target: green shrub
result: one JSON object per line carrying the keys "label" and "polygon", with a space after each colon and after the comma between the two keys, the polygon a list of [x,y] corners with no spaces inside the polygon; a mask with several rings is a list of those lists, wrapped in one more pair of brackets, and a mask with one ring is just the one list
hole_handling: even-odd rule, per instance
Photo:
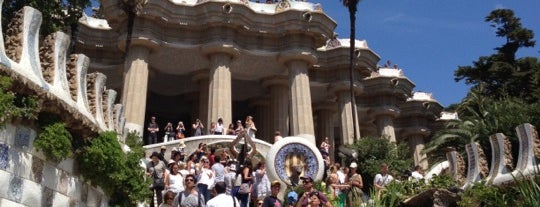
{"label": "green shrub", "polygon": [[[531,207],[535,206],[539,206],[539,202],[538,200],[540,197],[540,177],[538,174],[529,177],[515,178],[514,179],[516,183],[515,191],[519,197],[517,202],[518,204],[517,206]],[[537,168],[536,172],[539,172]]]}
{"label": "green shrub", "polygon": [[[389,167],[389,171],[397,180],[401,176],[402,172],[412,167],[414,162],[412,160],[407,146],[401,143],[397,145],[389,142],[385,137],[364,137],[351,146],[350,147],[358,152],[358,158],[356,161],[358,164],[358,173],[362,176],[364,185],[364,192],[370,192],[373,184],[373,180],[376,174],[380,172],[382,162],[383,163],[387,163]],[[347,164],[351,162],[353,160],[348,160]]]}
{"label": "green shrub", "polygon": [[9,89],[12,87],[12,80],[8,77],[0,75],[0,125],[4,125],[8,121],[12,120],[14,118],[24,118],[32,120],[36,119],[39,111],[38,103],[38,99],[34,96],[29,96],[15,93]]}
{"label": "green shrub", "polygon": [[117,139],[117,134],[114,132],[103,132],[97,137],[91,140],[89,144],[83,149],[78,157],[81,173],[85,179],[89,180],[92,184],[100,186],[110,198],[110,206],[134,206],[137,201],[143,201],[151,196],[151,192],[148,187],[150,183],[144,179],[144,170],[139,167],[139,162],[142,152],[136,146],[132,146],[132,151],[124,154]]}
{"label": "green shrub", "polygon": [[464,207],[499,207],[514,206],[511,200],[514,199],[507,196],[512,193],[505,192],[505,190],[497,186],[485,185],[485,182],[478,182],[471,187],[467,188],[462,195],[461,199],[462,200],[458,202],[459,206]]}
{"label": "green shrub", "polygon": [[53,124],[49,125],[43,127],[41,132],[38,137],[34,142],[35,148],[41,151],[45,154],[46,158],[57,162],[72,156],[72,143],[71,145],[72,136],[70,132],[66,128],[64,123],[57,122]]}

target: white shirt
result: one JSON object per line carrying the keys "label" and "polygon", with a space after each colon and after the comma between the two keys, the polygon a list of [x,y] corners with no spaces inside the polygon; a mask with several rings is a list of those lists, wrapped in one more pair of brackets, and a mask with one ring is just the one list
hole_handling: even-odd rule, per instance
{"label": "white shirt", "polygon": [[[211,199],[206,203],[207,207],[240,207],[240,204],[238,200],[234,197],[230,195],[226,195],[225,193],[222,193]],[[236,205],[233,204],[236,203]],[[234,198],[234,202],[233,200]]]}
{"label": "white shirt", "polygon": [[184,180],[181,174],[179,173],[175,174],[177,175],[169,174],[169,186],[171,191],[175,193],[180,193],[178,192],[184,191],[184,183],[183,185]]}
{"label": "white shirt", "polygon": [[214,182],[215,177],[213,171],[209,169],[205,168],[202,168],[201,171],[200,175],[200,179],[198,182],[198,183],[205,184],[208,186],[208,189],[212,189]]}
{"label": "white shirt", "polygon": [[339,170],[335,173],[337,173],[340,184],[341,184],[345,183],[345,179],[346,177],[344,173],[340,170]]}
{"label": "white shirt", "polygon": [[381,186],[385,186],[389,183],[394,179],[392,175],[387,174],[383,176],[382,174],[376,174],[374,181],[374,183]]}
{"label": "white shirt", "polygon": [[417,171],[413,171],[411,174],[411,177],[415,179],[417,181],[418,181],[424,178],[424,176],[418,172]]}
{"label": "white shirt", "polygon": [[217,123],[216,127],[215,132],[220,133],[224,132],[223,131],[223,124]]}
{"label": "white shirt", "polygon": [[230,171],[224,175],[224,181],[226,185],[226,194],[229,195],[231,194],[231,190],[233,186],[234,188],[234,184],[236,173],[234,171]]}

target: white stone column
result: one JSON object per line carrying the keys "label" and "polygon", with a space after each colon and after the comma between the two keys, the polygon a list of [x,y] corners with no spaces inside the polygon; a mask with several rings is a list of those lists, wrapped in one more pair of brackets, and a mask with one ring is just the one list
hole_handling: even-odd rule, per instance
{"label": "white stone column", "polygon": [[125,61],[124,78],[124,83],[122,97],[122,103],[125,108],[124,115],[126,119],[126,129],[138,131],[142,136],[143,132],[145,115],[149,73],[148,58],[150,51],[148,48],[135,45],[130,48]]}
{"label": "white stone column", "polygon": [[[198,112],[197,116],[193,117],[193,120],[191,120],[187,123],[192,123],[197,118],[199,118],[204,125],[206,130],[210,126],[211,120],[208,120],[208,115],[209,101],[208,96],[209,98],[209,79],[208,74],[209,74],[208,70],[201,70],[201,71],[197,73],[192,76],[193,80],[197,82],[199,87],[198,106]],[[188,126],[191,127],[191,125]]]}
{"label": "white stone column", "polygon": [[274,130],[272,127],[273,122],[272,121],[272,114],[269,108],[269,100],[264,97],[258,97],[258,98],[250,101],[250,105],[255,108],[255,114],[253,114],[256,126],[257,127],[256,138],[266,141],[269,143],[274,143]]}
{"label": "white stone column", "polygon": [[325,137],[328,137],[330,142],[330,156],[331,160],[335,160],[335,148],[336,144],[334,134],[334,120],[336,112],[335,105],[337,103],[333,102],[326,101],[321,103],[316,104],[314,108],[316,115],[317,119],[316,130],[315,128],[316,133],[317,145],[321,143]]}
{"label": "white stone column", "polygon": [[212,122],[216,122],[218,118],[222,118],[226,122],[232,120],[232,103],[231,80],[230,64],[233,57],[229,54],[220,52],[209,55],[210,59],[209,85],[208,100],[208,123]]}
{"label": "white stone column", "polygon": [[410,137],[409,136],[408,143],[409,147],[412,152],[413,157],[415,165],[420,165],[423,169],[427,169],[428,167],[428,163],[426,154],[422,153],[422,149],[423,150],[425,146],[423,136],[419,134],[417,134]]}
{"label": "white stone column", "polygon": [[311,98],[309,78],[308,73],[308,63],[304,61],[298,60],[293,60],[288,63],[289,69],[289,77],[291,109],[290,108],[291,131],[291,135],[310,135],[314,136],[310,138],[306,137],[308,139],[313,143],[315,143],[314,135],[313,120],[312,110],[311,103]]}
{"label": "white stone column", "polygon": [[396,136],[394,127],[393,120],[394,117],[389,115],[379,115],[376,120],[378,129],[381,136],[385,136],[388,137],[388,140],[393,143],[396,143]]}
{"label": "white stone column", "polygon": [[263,86],[269,88],[270,96],[270,111],[272,112],[272,116],[268,118],[270,118],[272,123],[270,124],[272,134],[278,129],[283,137],[290,135],[289,134],[289,92],[288,81],[286,77],[272,77],[262,81]]}
{"label": "white stone column", "polygon": [[[329,92],[337,96],[337,103],[340,120],[340,126],[341,130],[340,134],[341,138],[341,144],[348,145],[354,143],[354,137],[355,129],[359,139],[360,135],[359,121],[357,107],[354,107],[351,97],[350,88],[350,83],[347,81],[342,81],[340,82],[336,82],[331,85],[329,89]],[[353,89],[355,95],[359,95],[363,90],[363,84],[356,82]],[[352,118],[356,118],[357,122],[355,124]]]}
{"label": "white stone column", "polygon": [[354,142],[354,132],[355,128],[353,120],[353,116],[356,116],[357,123],[356,124],[356,133],[360,138],[360,132],[358,124],[358,114],[356,111],[356,107],[353,107],[349,91],[342,91],[337,92],[338,100],[338,105],[340,117],[341,129],[341,137],[343,141],[342,143],[346,145],[353,144]]}

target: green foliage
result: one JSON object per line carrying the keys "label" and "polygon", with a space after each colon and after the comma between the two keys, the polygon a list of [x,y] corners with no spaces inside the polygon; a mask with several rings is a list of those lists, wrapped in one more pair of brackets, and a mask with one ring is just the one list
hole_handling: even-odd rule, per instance
{"label": "green foliage", "polygon": [[373,184],[373,180],[375,175],[380,172],[380,167],[382,163],[387,163],[389,167],[389,172],[395,176],[399,177],[405,170],[410,169],[413,164],[408,148],[405,144],[401,143],[397,145],[388,141],[388,139],[375,137],[364,137],[350,147],[359,153],[358,158],[356,161],[359,165],[358,172],[362,177],[364,181],[364,191],[369,193],[369,190]]}
{"label": "green foliage", "polygon": [[[143,201],[150,196],[149,181],[144,180],[144,170],[139,167],[139,162],[142,152],[136,146],[132,146],[132,150],[126,154],[122,151],[119,143],[117,140],[117,134],[113,132],[105,132],[90,141],[89,145],[85,147],[80,154],[79,159],[80,169],[85,179],[90,180],[92,184],[98,185],[111,197],[110,206],[133,206],[138,201]],[[141,139],[139,138],[134,138],[134,134],[130,133],[127,139]]]}
{"label": "green foliage", "polygon": [[519,18],[515,17],[513,11],[508,9],[496,9],[489,14],[485,20],[490,23],[492,27],[496,28],[496,36],[505,38],[506,42],[501,46],[494,49],[498,52],[489,56],[483,56],[474,61],[472,66],[459,66],[454,74],[456,81],[465,80],[465,84],[470,84],[476,89],[481,89],[481,95],[496,99],[500,97],[514,97],[522,99],[527,103],[534,103],[540,101],[540,95],[539,91],[540,83],[539,79],[540,75],[540,63],[536,57],[528,57],[516,59],[516,54],[519,48],[526,47],[534,47],[535,44],[533,31],[523,27]]}
{"label": "green foliage", "polygon": [[413,180],[412,181],[406,180],[399,182],[392,182],[385,187],[380,193],[380,196],[374,196],[378,194],[374,191],[372,191],[372,198],[374,201],[375,206],[380,206],[389,207],[400,206],[402,202],[408,198],[426,191],[433,189],[449,189],[455,187],[457,183],[453,179],[446,175],[442,175],[440,176],[435,176],[430,182],[426,184],[424,180],[417,181]]}
{"label": "green foliage", "polygon": [[3,30],[6,31],[8,24],[14,16],[14,14],[25,6],[29,6],[37,9],[42,12],[43,21],[40,32],[45,35],[58,31],[63,31],[67,32],[72,25],[76,24],[79,18],[82,17],[84,9],[91,6],[91,0],[68,0],[54,1],[32,0],[11,0],[9,1],[4,1],[4,4],[2,8],[2,22]]}
{"label": "green foliage", "polygon": [[4,125],[8,121],[12,120],[14,118],[24,118],[32,120],[37,118],[37,113],[39,112],[38,101],[36,97],[16,93],[9,89],[12,87],[12,80],[8,77],[4,76],[0,76],[0,125]]}
{"label": "green foliage", "polygon": [[509,137],[510,141],[517,143],[517,136],[515,131],[515,127],[523,123],[530,123],[536,126],[540,126],[540,103],[534,103],[529,104],[517,98],[513,98],[509,97],[505,98],[495,99],[483,96],[478,90],[473,89],[469,94],[457,108],[457,112],[461,120],[451,120],[446,123],[445,129],[436,132],[431,141],[427,143],[424,152],[431,154],[430,161],[438,161],[438,159],[446,157],[443,149],[447,147],[453,147],[460,151],[464,151],[464,146],[471,142],[478,142],[484,147],[484,151],[488,157],[491,153],[489,140],[489,136],[498,133],[502,133]]}
{"label": "green foliage", "polygon": [[540,169],[537,167],[535,172],[537,173],[533,176],[516,178],[513,179],[516,183],[515,191],[519,197],[518,201],[516,206],[520,206],[529,207],[538,206],[538,198],[540,198],[540,176],[538,173]]}
{"label": "green foliage", "polygon": [[57,162],[72,156],[72,143],[71,145],[72,136],[70,132],[66,128],[64,123],[55,123],[50,125],[44,126],[38,137],[34,142],[34,146],[39,150],[44,152],[45,156],[49,159]]}
{"label": "green foliage", "polygon": [[513,202],[512,196],[502,188],[495,186],[487,186],[484,182],[480,182],[467,189],[462,195],[461,200],[459,203],[459,206],[464,207],[482,207],[480,206],[498,207],[515,206]]}

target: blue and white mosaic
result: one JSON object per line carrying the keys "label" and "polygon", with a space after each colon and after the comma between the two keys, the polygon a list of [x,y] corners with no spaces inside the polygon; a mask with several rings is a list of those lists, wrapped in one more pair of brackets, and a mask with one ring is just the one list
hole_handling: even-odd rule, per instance
{"label": "blue and white mosaic", "polygon": [[9,166],[9,146],[5,144],[0,144],[0,169],[2,170],[6,170]]}
{"label": "blue and white mosaic", "polygon": [[296,157],[299,157],[303,159],[299,161],[303,166],[302,176],[316,177],[317,173],[319,169],[319,164],[315,152],[305,145],[300,143],[290,143],[285,145],[277,152],[275,160],[274,166],[279,177],[283,180],[289,180],[290,175],[286,170],[292,166],[288,166],[288,159],[293,155],[300,155]]}
{"label": "blue and white mosaic", "polygon": [[22,196],[23,180],[19,177],[12,176],[10,180],[8,191],[8,198],[20,204]]}
{"label": "blue and white mosaic", "polygon": [[25,127],[17,127],[15,135],[14,146],[18,147],[25,148],[29,147],[30,143],[31,133],[32,133],[30,129]]}

